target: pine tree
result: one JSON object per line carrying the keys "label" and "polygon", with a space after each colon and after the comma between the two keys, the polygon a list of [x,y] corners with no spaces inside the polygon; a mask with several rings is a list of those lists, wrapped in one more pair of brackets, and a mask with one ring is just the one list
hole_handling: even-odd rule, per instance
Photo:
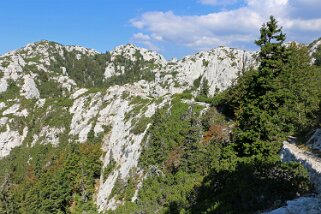
{"label": "pine tree", "polygon": [[257,81],[258,87],[261,88],[257,91],[261,94],[265,92],[270,89],[271,89],[270,80],[276,77],[280,72],[284,64],[287,60],[287,55],[286,48],[283,44],[287,36],[282,32],[282,28],[278,26],[276,19],[272,16],[270,16],[270,20],[260,28],[260,38],[254,42],[260,47],[260,51],[259,55],[261,62],[259,69],[259,73]]}
{"label": "pine tree", "polygon": [[281,27],[279,27],[275,18],[271,16],[269,21],[260,28],[260,38],[254,42],[260,47],[260,51],[259,55],[261,63],[257,71],[249,78],[250,82],[246,81],[245,94],[246,94],[244,98],[236,112],[236,116],[238,123],[238,131],[235,132],[235,140],[240,143],[243,149],[245,143],[252,143],[260,141],[264,141],[266,142],[276,140],[275,137],[279,131],[272,119],[274,116],[270,112],[279,106],[276,100],[270,99],[271,95],[275,95],[276,87],[277,89],[275,80],[282,74],[289,57],[288,52],[284,44],[283,44],[286,38]]}

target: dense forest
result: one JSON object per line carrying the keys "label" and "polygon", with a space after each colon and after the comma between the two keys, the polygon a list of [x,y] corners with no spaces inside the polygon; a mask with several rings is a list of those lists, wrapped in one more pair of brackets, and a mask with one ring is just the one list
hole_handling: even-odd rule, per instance
{"label": "dense forest", "polygon": [[[111,194],[125,202],[120,207],[105,213],[251,213],[280,207],[285,201],[313,191],[313,187],[310,183],[307,172],[300,163],[282,163],[279,154],[283,142],[290,136],[296,136],[298,141],[311,130],[321,125],[321,47],[312,56],[316,59],[312,65],[308,47],[295,43],[285,44],[286,36],[274,18],[270,17],[269,21],[261,27],[259,39],[255,41],[259,48],[260,65],[240,76],[229,89],[213,96],[208,91],[208,82],[205,80],[197,84],[200,88],[194,102],[186,102],[194,99],[194,90],[187,90],[183,93],[172,95],[171,102],[159,108],[151,118],[142,118],[133,132],[142,133],[141,126],[151,123],[143,141],[143,150],[139,160],[139,167],[147,173],[135,201],[132,201],[137,185],[134,172],[127,181],[118,178]],[[0,213],[98,213],[95,204],[95,192],[101,175],[105,178],[116,166],[113,161],[102,171],[102,158],[101,139],[91,134],[86,143],[78,144],[67,138],[58,146],[37,144],[32,147],[18,147],[13,149],[10,155],[0,161]],[[142,79],[153,80],[153,74],[148,70],[152,65],[140,60],[126,68],[131,71],[127,76],[115,76],[106,83],[102,82],[102,70],[104,60],[110,60],[108,53],[95,58],[95,64],[87,58],[77,64],[67,57],[68,72],[84,86],[95,88],[105,85],[124,84]],[[77,71],[92,67],[94,72],[85,77]],[[52,70],[59,69],[59,65],[52,65]],[[118,61],[127,60],[119,57]]]}

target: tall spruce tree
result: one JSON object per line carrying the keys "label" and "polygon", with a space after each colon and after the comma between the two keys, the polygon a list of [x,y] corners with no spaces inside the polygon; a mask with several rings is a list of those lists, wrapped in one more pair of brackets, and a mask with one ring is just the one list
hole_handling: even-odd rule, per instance
{"label": "tall spruce tree", "polygon": [[254,42],[260,47],[260,51],[259,55],[261,62],[259,69],[259,73],[257,78],[257,82],[259,89],[257,92],[260,94],[265,93],[266,91],[271,89],[271,83],[270,85],[271,80],[277,76],[280,72],[284,64],[287,60],[287,55],[286,48],[283,44],[287,36],[282,32],[282,27],[278,27],[278,23],[274,17],[270,15],[270,20],[260,28],[260,38]]}
{"label": "tall spruce tree", "polygon": [[280,104],[279,102],[279,98],[275,100],[275,96],[277,95],[278,83],[276,83],[276,79],[282,74],[288,61],[289,55],[288,50],[284,44],[286,38],[284,33],[282,32],[282,28],[278,26],[276,19],[271,15],[269,21],[260,27],[260,38],[254,42],[260,47],[259,55],[261,63],[257,71],[255,71],[249,80],[252,82],[247,82],[248,86],[246,88],[244,101],[241,101],[239,108],[236,111],[236,118],[238,126],[237,130],[234,133],[234,139],[240,147],[238,152],[247,155],[254,155],[261,154],[263,149],[266,156],[271,156],[272,153],[277,153],[277,149],[273,149],[265,148],[268,142],[278,142],[279,133],[281,133],[280,127],[275,124],[274,117]]}

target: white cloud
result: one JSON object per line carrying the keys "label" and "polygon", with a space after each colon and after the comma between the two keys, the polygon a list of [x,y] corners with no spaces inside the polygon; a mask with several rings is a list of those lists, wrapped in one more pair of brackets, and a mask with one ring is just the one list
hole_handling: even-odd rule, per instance
{"label": "white cloud", "polygon": [[141,33],[137,33],[135,34],[134,34],[133,38],[137,40],[148,40],[149,41],[151,39],[149,35]]}
{"label": "white cloud", "polygon": [[[168,43],[183,46],[194,50],[198,50],[212,48],[221,45],[227,45],[235,47],[253,47],[253,42],[258,36],[260,26],[267,21],[269,16],[272,14],[278,19],[281,26],[284,26],[284,30],[287,34],[289,39],[301,42],[305,42],[314,40],[317,33],[321,37],[321,13],[319,13],[321,6],[320,0],[267,0],[263,1],[255,0],[245,0],[245,6],[235,9],[201,15],[189,16],[180,16],[175,14],[171,11],[163,12],[159,11],[143,13],[141,16],[131,20],[131,24],[140,31],[146,34],[139,33],[135,36],[145,37],[144,41],[149,43],[150,47],[153,44]],[[203,4],[232,3],[237,1],[200,0]]]}
{"label": "white cloud", "polygon": [[133,35],[133,39],[135,43],[136,42],[145,46],[149,49],[152,50],[157,51],[161,50],[155,45],[154,45],[150,36],[146,34],[141,33],[137,33]]}

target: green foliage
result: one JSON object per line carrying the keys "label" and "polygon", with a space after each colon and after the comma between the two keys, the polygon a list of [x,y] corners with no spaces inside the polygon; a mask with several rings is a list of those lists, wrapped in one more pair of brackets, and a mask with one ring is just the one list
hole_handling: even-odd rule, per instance
{"label": "green foliage", "polygon": [[203,60],[202,62],[204,67],[208,67],[209,63],[209,61],[204,59]]}
{"label": "green foliage", "polygon": [[[189,105],[180,101],[178,98],[174,98],[171,104],[171,106],[167,105],[163,108],[158,110],[152,118],[152,125],[148,132],[150,136],[150,140],[148,142],[148,146],[144,147],[145,151],[142,155],[141,162],[143,165],[147,166],[151,164],[161,163],[165,161],[170,151],[177,147],[182,146],[187,139],[188,135],[189,129],[193,127],[191,115],[198,115],[200,110],[197,106],[189,108]],[[199,136],[199,132],[195,135]]]}
{"label": "green foliage", "polygon": [[137,135],[142,133],[146,130],[147,126],[151,121],[152,120],[148,117],[142,116],[138,120],[134,125],[131,130],[133,134]]}
{"label": "green foliage", "polygon": [[192,96],[191,91],[189,91],[185,90],[183,93],[172,95],[178,99],[185,99],[189,100],[193,98],[193,94]]}
{"label": "green foliage", "polygon": [[148,99],[143,99],[143,98],[139,96],[135,96],[134,98],[133,96],[130,102],[130,105],[133,106],[134,106],[133,109],[125,114],[125,121],[128,121],[130,117],[133,117],[137,115],[142,111],[147,108],[146,105],[152,101]]}
{"label": "green foliage", "polygon": [[210,87],[207,79],[205,77],[202,82],[202,85],[200,90],[199,95],[202,96],[208,97],[209,95],[209,89]]}
{"label": "green foliage", "polygon": [[58,73],[62,73],[61,66],[65,67],[67,72],[71,79],[75,80],[78,86],[83,87],[102,87],[104,84],[104,74],[106,63],[110,57],[109,53],[104,54],[86,55],[82,55],[79,59],[76,52],[70,52],[64,49],[63,58],[57,53],[53,53],[56,60],[51,62],[49,69],[54,71]]}
{"label": "green foliage", "polygon": [[57,106],[68,108],[72,106],[73,104],[73,100],[69,98],[63,97],[65,98],[56,98],[55,101],[54,101]]}
{"label": "green foliage", "polygon": [[13,81],[8,81],[8,86],[7,91],[6,91],[2,93],[0,93],[0,101],[4,102],[8,100],[9,99],[13,99],[19,94],[19,90],[20,90],[16,83]]}
{"label": "green foliage", "polygon": [[[317,117],[316,113],[319,108],[321,93],[321,87],[319,83],[321,79],[321,74],[318,69],[310,65],[310,59],[307,48],[305,47],[292,44],[285,50],[279,46],[283,41],[280,30],[275,26],[269,26],[280,33],[274,37],[272,35],[271,40],[280,38],[279,42],[270,44],[267,40],[261,41],[261,57],[266,57],[261,64],[258,70],[253,70],[246,72],[243,76],[239,78],[236,85],[227,91],[216,97],[215,103],[222,107],[225,112],[230,116],[235,117],[238,126],[233,138],[242,145],[262,141],[270,142],[280,141],[289,135],[293,135],[314,126],[317,122]],[[268,30],[263,27],[261,30],[263,33],[262,37],[265,38],[264,32]],[[278,50],[270,54],[267,51]],[[264,83],[261,81],[268,82],[268,86]],[[270,22],[275,24],[275,19]],[[274,74],[267,75],[270,71]],[[273,53],[277,55],[272,57]]]}
{"label": "green foliage", "polygon": [[[125,204],[111,213],[125,213],[125,210],[130,213],[152,213],[157,210],[161,213],[177,213],[183,210],[187,210],[190,204],[189,197],[195,187],[201,184],[203,176],[207,174],[211,167],[217,167],[220,154],[220,144],[211,143],[207,144],[201,143],[202,124],[200,114],[202,107],[195,105],[190,106],[180,100],[181,96],[173,96],[172,103],[158,110],[152,118],[152,125],[148,131],[148,137],[139,162],[148,174],[139,193],[136,204],[129,202],[128,196]],[[125,191],[128,191],[131,181],[126,182],[119,180],[117,187],[113,192],[118,197],[125,198]]]}
{"label": "green foliage", "polygon": [[213,103],[213,98],[212,97],[208,97],[203,95],[198,95],[200,96],[195,97],[195,101],[197,102],[201,102],[211,104]]}
{"label": "green foliage", "polygon": [[[149,137],[139,161],[148,173],[149,177],[144,180],[144,185],[140,191],[135,205],[128,202],[114,212],[121,213],[125,210],[129,210],[134,213],[144,212],[148,213],[158,209],[160,213],[200,213],[204,212],[215,213],[247,213],[268,208],[289,199],[295,197],[296,193],[306,193],[309,189],[307,173],[300,164],[280,164],[278,154],[280,143],[256,142],[251,144],[225,143],[219,138],[211,137],[209,133],[213,127],[227,127],[227,122],[225,117],[217,112],[215,108],[209,108],[201,119],[196,109],[180,101],[179,96],[174,96],[171,105],[158,110],[153,118],[153,123],[149,130]],[[247,157],[240,155],[240,145],[243,145],[242,151]],[[202,139],[201,132],[205,132]],[[271,191],[273,186],[275,190]]]}
{"label": "green foliage", "polygon": [[[71,116],[67,109],[56,109],[55,110],[48,112],[48,113],[45,117],[43,121],[43,123],[52,127],[63,127],[67,128],[69,125],[71,121]],[[58,111],[61,110],[63,111]]]}
{"label": "green foliage", "polygon": [[61,97],[62,95],[63,90],[59,84],[55,81],[51,79],[50,78],[50,74],[45,72],[40,71],[42,72],[37,72],[38,74],[38,78],[36,79],[37,87],[39,91],[41,96],[47,98],[49,97],[54,98]]}
{"label": "green foliage", "polygon": [[111,172],[115,169],[117,164],[115,160],[112,159],[108,165],[103,170],[103,180],[105,181],[108,177]]}
{"label": "green foliage", "polygon": [[131,200],[135,193],[138,181],[136,176],[132,173],[131,174],[131,175],[127,181],[125,181],[119,177],[118,177],[110,195],[109,198],[115,197],[117,201],[118,200],[123,200],[128,202],[131,201]]}
{"label": "green foliage", "polygon": [[32,62],[38,63],[40,61],[41,57],[41,56],[38,55],[33,57],[27,58],[25,58],[25,62],[27,63]]}
{"label": "green foliage", "polygon": [[200,87],[201,83],[202,76],[198,77],[200,78],[195,79],[193,83],[193,87],[194,89],[198,89]]}
{"label": "green foliage", "polygon": [[[310,65],[310,60],[307,48],[293,44],[286,48],[283,44],[285,36],[272,16],[269,22],[261,28],[261,38],[255,42],[261,47],[260,57],[261,64],[258,70],[251,70],[244,73],[237,81],[235,85],[226,91],[214,97],[213,104],[224,113],[235,120],[236,126],[232,134],[233,143],[223,146],[219,167],[215,168],[204,179],[200,188],[196,188],[194,194],[196,200],[192,208],[192,213],[251,213],[275,206],[280,206],[283,201],[296,197],[297,193],[304,193],[309,191],[309,183],[307,173],[300,164],[288,163],[281,163],[278,153],[281,147],[281,142],[289,135],[298,134],[316,125],[319,117],[317,115],[320,110],[321,92],[321,87],[319,83],[321,79],[321,71]],[[211,126],[211,120],[202,119],[205,127]],[[208,111],[205,117],[215,113]]]}
{"label": "green foliage", "polygon": [[[4,57],[5,58],[1,58],[2,60],[2,64],[1,62],[2,67],[6,68],[7,67],[10,65],[10,62],[5,60],[7,58]],[[9,59],[7,59],[7,60],[8,60]]]}
{"label": "green foliage", "polygon": [[[90,143],[96,144],[97,143],[102,143],[103,137],[104,137],[104,133],[109,132],[109,127],[104,127],[104,132],[101,132],[97,134],[95,134],[94,129],[94,127],[95,125],[93,125],[87,136],[87,141]],[[93,123],[95,124],[95,122]]]}
{"label": "green foliage", "polygon": [[202,116],[202,125],[204,130],[209,130],[210,127],[217,124],[217,125],[221,125],[226,124],[226,118],[223,114],[219,113],[215,107],[210,107]]}
{"label": "green foliage", "polygon": [[90,213],[97,213],[93,200],[96,180],[100,177],[101,163],[99,159],[101,155],[100,144],[72,144],[64,144],[54,148],[50,145],[41,145],[37,144],[33,147],[20,147],[14,148],[9,156],[0,161],[2,182],[5,187],[1,189],[0,198],[0,209],[8,213],[77,213],[76,210],[87,211]]}
{"label": "green foliage", "polygon": [[261,27],[260,32],[260,39],[255,41],[255,42],[261,49],[259,54],[261,63],[259,69],[259,74],[256,81],[257,87],[262,90],[256,92],[261,94],[270,89],[270,80],[274,78],[274,77],[278,75],[287,59],[286,47],[283,44],[286,38],[282,31],[282,28],[278,27],[276,19],[272,15],[269,21]]}
{"label": "green foliage", "polygon": [[[258,97],[250,95],[256,92],[250,88],[251,92],[244,101],[238,98],[240,94],[246,94],[247,88],[240,86],[239,90],[235,90],[230,98],[234,107],[239,126],[243,133],[239,133],[238,138],[247,139],[248,142],[253,142],[257,140],[270,141],[274,141],[296,133],[299,133],[310,127],[313,127],[316,122],[316,117],[315,113],[319,108],[321,93],[321,87],[319,83],[321,79],[321,74],[319,70],[309,65],[308,51],[303,47],[291,46],[288,48],[289,56],[289,61],[282,69],[279,75],[270,81],[270,84],[273,89]],[[248,78],[240,83],[252,82],[252,78]]]}
{"label": "green foliage", "polygon": [[145,213],[154,213],[156,209],[161,213],[179,213],[179,211],[185,209],[189,206],[189,202],[187,196],[192,192],[195,185],[199,185],[201,180],[201,176],[194,174],[190,174],[180,171],[175,174],[176,175],[168,174],[165,176],[152,176],[146,179],[142,188],[139,195],[139,200],[138,204],[140,209]]}
{"label": "green foliage", "polygon": [[209,90],[210,88],[208,80],[205,77],[202,82],[201,87],[199,91],[198,96],[196,96],[195,100],[198,102],[202,102],[212,104],[213,100],[213,97],[209,94]]}
{"label": "green foliage", "polygon": [[249,162],[242,162],[237,165],[235,170],[214,170],[205,178],[201,187],[196,190],[197,197],[195,206],[192,209],[192,213],[253,213],[259,210],[263,210],[268,208],[280,206],[283,201],[294,198],[299,194],[306,193],[309,189],[309,183],[307,173],[303,166],[298,163],[294,163],[286,164],[278,162],[274,163],[263,162],[258,160],[252,160]]}
{"label": "green foliage", "polygon": [[[152,61],[145,61],[139,51],[138,51],[134,54],[136,55],[136,59],[137,60],[133,61],[121,55],[116,56],[115,60],[113,62],[117,73],[120,73],[120,75],[115,75],[109,78],[106,82],[107,85],[123,85],[129,83],[133,83],[139,81],[139,80],[154,81],[155,77],[155,73],[152,71],[159,66]],[[120,71],[122,70],[116,70],[120,67],[123,67],[125,72]]]}

